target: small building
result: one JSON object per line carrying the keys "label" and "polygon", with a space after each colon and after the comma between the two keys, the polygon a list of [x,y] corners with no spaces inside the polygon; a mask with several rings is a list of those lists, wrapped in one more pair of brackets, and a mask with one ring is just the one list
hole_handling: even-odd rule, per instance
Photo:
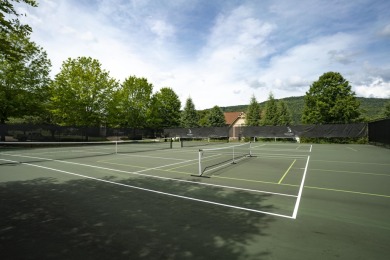
{"label": "small building", "polygon": [[229,139],[232,140],[238,140],[241,138],[241,134],[242,132],[240,127],[245,126],[246,116],[245,112],[225,112],[224,114],[226,123],[229,128]]}

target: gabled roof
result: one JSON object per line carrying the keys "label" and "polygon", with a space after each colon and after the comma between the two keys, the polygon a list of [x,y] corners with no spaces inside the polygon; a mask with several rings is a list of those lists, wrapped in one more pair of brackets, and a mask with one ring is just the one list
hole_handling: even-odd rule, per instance
{"label": "gabled roof", "polygon": [[224,113],[226,124],[230,126],[231,125],[238,119],[242,117],[242,116],[246,114],[243,112],[224,112]]}

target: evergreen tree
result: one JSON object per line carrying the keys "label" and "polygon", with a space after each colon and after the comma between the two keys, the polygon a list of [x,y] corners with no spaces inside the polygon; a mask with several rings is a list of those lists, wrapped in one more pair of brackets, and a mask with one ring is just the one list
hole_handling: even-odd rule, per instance
{"label": "evergreen tree", "polygon": [[198,115],[196,109],[195,111],[195,106],[191,98],[189,97],[186,101],[186,103],[184,109],[181,114],[181,127],[186,128],[194,127],[198,127],[199,126],[198,121]]}
{"label": "evergreen tree", "polygon": [[265,112],[264,116],[262,120],[262,125],[275,126],[278,124],[278,109],[277,102],[274,97],[272,93],[272,91],[269,95],[269,97],[265,105]]}
{"label": "evergreen tree", "polygon": [[340,73],[334,72],[328,72],[323,74],[320,78],[311,85],[309,90],[306,94],[304,99],[305,103],[302,118],[302,122],[308,124],[344,123],[351,123],[359,120],[360,114],[359,109],[360,103],[355,96],[355,93],[352,91],[348,81],[344,79]]}
{"label": "evergreen tree", "polygon": [[278,121],[278,125],[291,125],[292,123],[292,118],[291,113],[287,105],[283,100],[279,100],[278,103]]}
{"label": "evergreen tree", "polygon": [[217,106],[215,106],[208,112],[207,117],[207,126],[212,127],[221,127],[226,125],[224,114],[221,108]]}
{"label": "evergreen tree", "polygon": [[253,95],[251,99],[250,103],[247,109],[246,116],[246,125],[249,126],[258,126],[260,125],[261,117],[261,111],[260,106],[256,99],[254,95]]}

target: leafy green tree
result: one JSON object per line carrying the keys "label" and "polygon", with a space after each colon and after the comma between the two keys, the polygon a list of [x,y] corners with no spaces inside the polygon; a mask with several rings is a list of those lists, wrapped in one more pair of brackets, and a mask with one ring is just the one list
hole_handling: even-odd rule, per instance
{"label": "leafy green tree", "polygon": [[216,106],[215,106],[208,112],[207,117],[207,126],[212,127],[221,127],[226,125],[224,114],[220,107]]}
{"label": "leafy green tree", "polygon": [[46,53],[43,49],[38,46],[27,37],[12,37],[16,35],[8,35],[7,40],[13,45],[18,45],[20,49],[23,49],[24,55],[18,59],[8,59],[2,52],[0,55],[0,124],[4,124],[11,117],[38,116],[44,113],[48,98],[48,86],[51,80],[49,76],[51,65]]}
{"label": "leafy green tree", "polygon": [[151,111],[150,115],[149,120],[158,123],[151,124],[158,127],[166,128],[171,127],[177,127],[180,125],[181,107],[181,103],[178,96],[171,88],[166,87],[159,90],[154,96],[154,100]]}
{"label": "leafy green tree", "polygon": [[34,0],[0,0],[0,46],[1,54],[5,59],[10,60],[17,60],[22,59],[24,55],[28,55],[24,51],[23,46],[15,45],[14,42],[10,41],[9,36],[12,35],[22,39],[28,37],[32,31],[31,26],[21,24],[18,18],[23,14],[18,12],[15,8],[13,3],[18,3],[22,2],[33,7],[37,7],[37,2]]}
{"label": "leafy green tree", "polygon": [[278,109],[277,102],[274,97],[272,93],[272,91],[269,95],[269,97],[265,105],[265,112],[262,121],[262,125],[265,125],[274,126],[278,125]]}
{"label": "leafy green tree", "polygon": [[197,127],[199,126],[198,119],[199,121],[197,111],[195,110],[195,106],[191,98],[186,99],[186,103],[184,109],[181,114],[181,127],[186,128],[193,127]]}
{"label": "leafy green tree", "polygon": [[118,87],[117,81],[109,76],[109,73],[102,69],[99,61],[88,57],[80,57],[76,59],[67,59],[62,65],[61,71],[57,74],[50,88],[51,94],[51,100],[50,109],[56,122],[63,125],[86,126],[99,126],[106,123],[108,112],[108,104],[112,97],[113,90]]}
{"label": "leafy green tree", "polygon": [[261,117],[261,109],[259,104],[256,99],[254,95],[253,95],[251,99],[250,103],[247,109],[246,116],[246,125],[249,126],[258,126],[260,125]]}
{"label": "leafy green tree", "polygon": [[278,110],[277,115],[278,113],[278,125],[291,125],[292,123],[292,118],[291,113],[287,105],[283,100],[279,100],[277,106]]}
{"label": "leafy green tree", "polygon": [[304,99],[305,103],[302,118],[302,122],[308,124],[344,123],[351,123],[359,120],[360,114],[359,109],[360,103],[355,96],[355,93],[352,91],[348,81],[344,79],[340,73],[334,72],[328,72],[323,74],[320,78],[311,85],[309,90],[306,94]]}
{"label": "leafy green tree", "polygon": [[386,103],[385,104],[382,110],[382,116],[385,118],[390,118],[390,101],[389,101]]}
{"label": "leafy green tree", "polygon": [[202,127],[206,127],[208,124],[208,119],[207,117],[210,110],[211,109],[203,109],[205,110],[201,110],[197,111],[198,116],[199,120],[198,124]]}
{"label": "leafy green tree", "polygon": [[130,127],[136,129],[144,128],[148,126],[148,122],[147,120],[151,113],[150,109],[153,108],[152,104],[156,105],[156,100],[152,100],[152,95],[153,85],[149,83],[146,78],[138,78],[134,76],[127,77],[121,86],[114,94],[112,101],[110,104],[110,110],[111,118],[116,120],[117,124],[123,127]]}

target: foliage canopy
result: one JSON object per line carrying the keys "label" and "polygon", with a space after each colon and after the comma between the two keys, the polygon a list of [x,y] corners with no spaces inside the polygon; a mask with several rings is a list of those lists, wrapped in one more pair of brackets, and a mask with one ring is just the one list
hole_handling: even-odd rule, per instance
{"label": "foliage canopy", "polygon": [[29,54],[24,51],[23,47],[18,45],[11,41],[9,37],[10,35],[17,36],[17,38],[24,38],[29,36],[33,29],[28,25],[21,24],[18,18],[23,14],[19,13],[14,6],[14,2],[18,3],[22,2],[33,7],[37,7],[37,2],[34,0],[0,0],[0,47],[1,53],[5,59],[10,60],[18,60]]}
{"label": "foliage canopy", "polygon": [[344,79],[340,73],[334,72],[328,72],[323,74],[320,78],[311,85],[309,90],[306,94],[304,100],[305,102],[302,119],[303,123],[311,124],[348,123],[355,122],[359,120],[360,113],[359,108],[360,104],[351,88],[348,81]]}
{"label": "foliage canopy", "polygon": [[223,112],[219,106],[215,106],[211,109],[210,109],[207,115],[207,125],[205,126],[214,127],[221,127],[226,125],[225,117]]}
{"label": "foliage canopy", "polygon": [[109,76],[109,73],[102,69],[99,61],[88,57],[80,57],[76,59],[67,59],[62,65],[61,71],[56,75],[54,80],[50,87],[51,101],[50,107],[55,121],[62,125],[87,126],[98,126],[107,121],[108,109],[108,104],[111,99],[113,91],[118,85],[117,81]]}
{"label": "foliage canopy", "polygon": [[48,93],[47,88],[51,81],[49,76],[51,65],[46,53],[42,48],[38,46],[27,37],[19,37],[18,35],[10,34],[6,38],[12,45],[16,45],[23,50],[24,55],[16,59],[9,59],[2,52],[0,55],[0,123],[3,124],[11,117],[35,116],[43,114],[48,101]]}
{"label": "foliage canopy", "polygon": [[153,111],[150,115],[150,120],[153,120],[154,123],[151,126],[162,128],[167,127],[178,127],[180,124],[180,118],[181,114],[180,110],[181,106],[181,103],[178,96],[170,87],[165,87],[160,89],[154,96],[154,100]]}

